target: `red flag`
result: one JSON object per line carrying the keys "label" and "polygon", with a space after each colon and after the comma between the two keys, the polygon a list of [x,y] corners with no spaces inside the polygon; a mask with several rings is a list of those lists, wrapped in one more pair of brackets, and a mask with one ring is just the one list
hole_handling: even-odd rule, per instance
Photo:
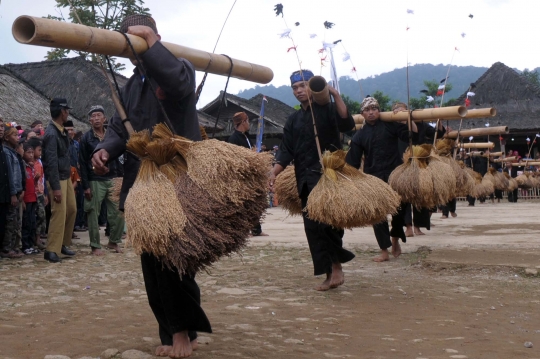
{"label": "red flag", "polygon": [[288,47],[287,52],[290,52],[290,50],[295,50],[296,52],[296,47],[298,46],[294,46],[289,48]]}
{"label": "red flag", "polygon": [[469,98],[466,98],[465,101],[465,106],[468,107],[469,107],[471,102]]}

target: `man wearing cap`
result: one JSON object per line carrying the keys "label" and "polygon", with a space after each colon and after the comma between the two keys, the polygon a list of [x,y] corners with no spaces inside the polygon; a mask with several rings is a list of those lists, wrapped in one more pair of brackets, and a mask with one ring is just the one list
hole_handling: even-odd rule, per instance
{"label": "man wearing cap", "polygon": [[[244,112],[236,112],[233,117],[233,123],[235,127],[234,133],[229,137],[228,142],[249,149],[253,149],[252,145],[248,137],[248,133],[250,126],[249,119],[248,115]],[[268,236],[268,234],[262,232],[262,228],[260,222],[257,222],[252,230],[252,236]]]}
{"label": "man wearing cap", "polygon": [[[309,79],[314,76],[310,70],[301,70],[293,73],[290,78],[293,94],[300,103],[302,108],[289,116],[285,125],[282,142],[279,149],[276,162],[271,173],[270,182],[271,190],[276,176],[288,165],[294,160],[298,192],[302,202],[302,207],[306,206],[308,196],[318,182],[321,176],[321,167],[312,117],[312,110],[314,115],[317,128],[317,134],[321,151],[334,151],[342,148],[340,137],[340,132],[346,132],[354,128],[354,122],[337,90],[329,86],[329,90],[335,102],[323,105],[313,102],[308,83]],[[326,279],[314,289],[321,291],[325,291],[339,286],[345,282],[341,264],[354,259],[354,254],[344,249],[342,240],[344,231],[310,219],[308,213],[303,213],[304,226],[314,266],[314,276],[326,274]]]}
{"label": "man wearing cap", "polygon": [[[361,105],[361,113],[365,120],[364,126],[356,132],[352,139],[350,149],[346,158],[347,163],[356,168],[360,168],[364,156],[364,165],[363,169],[366,174],[370,174],[386,182],[394,169],[403,163],[401,154],[399,150],[399,140],[409,142],[409,134],[407,120],[403,123],[391,122],[384,122],[380,120],[380,107],[378,102],[375,98],[368,96],[363,101]],[[403,203],[397,214],[392,216],[392,230],[390,230],[386,220],[373,226],[374,232],[382,254],[373,260],[379,262],[389,261],[388,248],[392,247],[392,255],[397,258],[401,253],[399,239],[406,243],[406,238],[403,228],[405,224],[405,207]],[[418,141],[418,130],[414,122],[412,122],[412,141]]]}
{"label": "man wearing cap", "polygon": [[122,252],[118,244],[121,243],[121,239],[124,227],[124,219],[117,209],[118,204],[111,200],[113,185],[112,178],[119,177],[121,169],[118,159],[109,162],[109,171],[103,175],[96,174],[92,168],[91,159],[93,153],[98,144],[105,138],[106,131],[104,127],[105,117],[103,106],[97,105],[91,107],[88,113],[89,120],[92,128],[81,137],[79,157],[81,177],[85,200],[84,203],[84,210],[87,214],[88,226],[92,254],[98,256],[103,255],[101,249],[98,218],[102,203],[105,203],[107,207],[107,217],[110,229],[109,243],[105,247],[111,249],[118,253]]}
{"label": "man wearing cap", "polygon": [[39,137],[43,135],[44,134],[43,127],[43,122],[40,120],[35,120],[30,126],[31,130],[36,133]]}
{"label": "man wearing cap", "polygon": [[[196,107],[195,72],[192,64],[187,60],[177,58],[161,44],[155,22],[151,17],[142,15],[130,15],[122,23],[119,31],[141,37],[147,42],[148,50],[139,56],[143,64],[136,64],[133,75],[123,88],[121,94],[127,116],[135,131],[150,130],[157,124],[166,121],[160,102],[172,124],[174,133],[194,141],[201,141],[201,136]],[[193,275],[180,275],[176,269],[167,268],[159,259],[150,253],[142,253],[141,263],[149,303],[159,325],[159,333],[162,345],[156,349],[156,355],[177,358],[189,357],[197,345],[197,331],[211,332],[211,326],[204,312],[200,306],[200,291]],[[107,165],[125,152],[128,134],[119,116],[116,112],[111,120],[103,140],[97,145],[92,158],[95,173],[102,175],[108,171]],[[134,182],[141,162],[134,156],[126,152],[124,177],[120,199],[121,211],[128,192]],[[140,69],[141,65],[146,68],[146,77]]]}
{"label": "man wearing cap", "polygon": [[43,146],[42,159],[48,191],[51,198],[51,217],[49,226],[47,246],[44,255],[45,260],[55,263],[61,261],[59,254],[70,255],[75,255],[75,252],[67,248],[71,243],[76,214],[76,203],[74,190],[70,179],[71,171],[69,148],[70,144],[68,133],[64,127],[68,119],[70,108],[65,98],[54,98],[50,104],[50,109],[52,120],[47,127],[43,140]]}

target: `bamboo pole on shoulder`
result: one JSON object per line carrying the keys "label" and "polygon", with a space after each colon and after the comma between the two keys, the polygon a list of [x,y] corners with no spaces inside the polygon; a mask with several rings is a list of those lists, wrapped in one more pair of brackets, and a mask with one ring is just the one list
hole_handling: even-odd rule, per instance
{"label": "bamboo pole on shoulder", "polygon": [[488,142],[486,143],[459,143],[456,145],[460,148],[473,149],[490,149],[495,147],[495,144],[492,142]]}
{"label": "bamboo pole on shoulder", "polygon": [[[19,17],[13,22],[12,33],[16,41],[23,44],[67,49],[94,53],[104,55],[130,58],[133,54],[123,34],[118,32],[48,19],[24,15]],[[214,74],[227,76],[231,66],[231,62],[228,57],[175,44],[161,41],[161,43],[172,53],[177,57],[185,58],[192,63],[196,70],[205,71]],[[232,77],[263,84],[269,83],[273,77],[273,73],[270,68],[236,59],[232,59],[233,64]],[[128,36],[137,54],[141,54],[148,50],[146,40],[133,35]]]}
{"label": "bamboo pole on shoulder", "polygon": [[[496,127],[477,128],[466,130],[461,130],[460,135],[464,137],[473,136],[485,136],[492,135],[507,134],[509,131],[507,126],[500,126]],[[445,137],[453,139],[457,137],[459,131],[452,131],[447,133]]]}
{"label": "bamboo pole on shoulder", "polygon": [[[422,109],[410,111],[411,120],[415,122],[432,121],[439,119],[459,119],[467,114],[467,109],[463,106],[453,106],[449,107],[437,108]],[[380,112],[380,120],[386,122],[393,122],[408,121],[409,115],[409,111],[402,111],[395,113],[391,111]],[[361,114],[353,114],[352,116],[356,124],[364,124],[364,119]]]}

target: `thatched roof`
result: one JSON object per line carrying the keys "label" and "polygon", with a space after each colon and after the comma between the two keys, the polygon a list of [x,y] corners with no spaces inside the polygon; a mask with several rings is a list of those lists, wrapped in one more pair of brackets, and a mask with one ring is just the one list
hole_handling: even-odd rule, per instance
{"label": "thatched roof", "polygon": [[[23,127],[28,128],[30,124],[36,120],[41,120],[46,126],[51,119],[49,106],[50,102],[48,98],[39,93],[29,86],[12,75],[11,73],[0,66],[0,115],[5,122],[15,122]],[[86,131],[89,127],[88,123],[83,123],[71,115],[69,119],[73,121],[77,130]]]}
{"label": "thatched roof", "polygon": [[[20,79],[24,81],[48,98],[59,97],[65,97],[73,108],[72,114],[82,120],[86,122],[86,115],[91,106],[100,104],[105,108],[106,116],[110,118],[115,110],[110,94],[109,86],[99,66],[80,57],[61,59],[62,60],[17,64],[7,64],[3,66]],[[127,82],[127,78],[121,75],[117,75],[118,86],[122,87]]]}
{"label": "thatched roof", "polygon": [[[495,107],[497,111],[497,115],[492,118],[468,120],[463,122],[463,128],[476,127],[481,127],[488,122],[493,126],[503,125],[509,127],[511,133],[528,132],[537,132],[540,128],[540,88],[530,82],[523,76],[518,73],[501,62],[497,62],[490,67],[479,79],[475,81],[476,88],[471,91],[475,92],[475,96],[471,98],[471,105],[469,109],[491,107]],[[466,97],[466,92],[456,100],[451,105],[464,104]]]}
{"label": "thatched roof", "polygon": [[[250,120],[250,134],[255,135],[257,132],[258,121],[263,95],[259,94],[248,100],[231,94],[226,94],[226,102],[221,110],[219,124],[225,130],[217,136],[223,139],[228,138],[234,131],[234,127],[232,124],[232,118],[234,113],[242,111],[246,112]],[[265,121],[264,137],[281,137],[283,133],[283,128],[289,115],[296,111],[292,107],[276,99],[266,96],[265,111],[264,117]],[[215,122],[223,92],[220,92],[220,95],[201,109],[202,112],[212,116]]]}

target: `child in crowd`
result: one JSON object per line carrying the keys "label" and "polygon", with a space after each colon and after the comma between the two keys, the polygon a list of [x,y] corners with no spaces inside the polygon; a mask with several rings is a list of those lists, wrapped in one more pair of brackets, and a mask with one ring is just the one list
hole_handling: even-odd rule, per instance
{"label": "child in crowd", "polygon": [[26,183],[24,195],[22,229],[22,250],[25,255],[37,254],[41,252],[33,247],[36,237],[36,225],[37,203],[36,185],[39,178],[36,174],[34,168],[34,148],[27,142],[23,144],[23,159],[25,167]]}
{"label": "child in crowd", "polygon": [[42,141],[37,138],[33,138],[27,141],[34,150],[34,169],[37,180],[36,186],[37,202],[36,229],[36,238],[35,243],[39,249],[45,249],[45,245],[41,239],[42,235],[46,235],[46,211],[45,209],[48,203],[48,196],[47,198],[43,166],[41,161],[42,145]]}
{"label": "child in crowd", "polygon": [[24,193],[25,179],[21,170],[22,158],[17,152],[19,145],[18,130],[13,127],[6,127],[4,134],[4,151],[10,180],[9,187],[11,198],[11,202],[6,219],[4,238],[3,242],[1,246],[0,256],[7,258],[19,258],[23,256],[18,249],[18,245],[21,239],[21,223],[19,209],[19,202],[22,198]]}

